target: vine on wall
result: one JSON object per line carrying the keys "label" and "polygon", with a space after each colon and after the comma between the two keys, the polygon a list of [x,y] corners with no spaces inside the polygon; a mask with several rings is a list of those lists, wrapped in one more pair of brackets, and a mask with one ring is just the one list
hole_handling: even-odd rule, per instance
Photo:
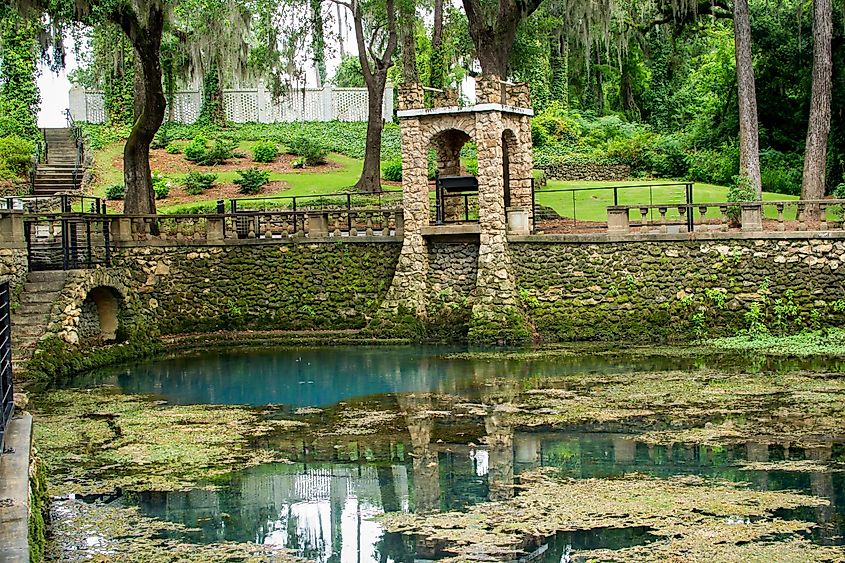
{"label": "vine on wall", "polygon": [[40,137],[36,119],[40,103],[40,96],[36,81],[38,74],[37,63],[40,51],[37,39],[39,30],[38,22],[26,20],[7,8],[6,12],[0,12],[0,60],[0,137],[17,136],[34,141]]}

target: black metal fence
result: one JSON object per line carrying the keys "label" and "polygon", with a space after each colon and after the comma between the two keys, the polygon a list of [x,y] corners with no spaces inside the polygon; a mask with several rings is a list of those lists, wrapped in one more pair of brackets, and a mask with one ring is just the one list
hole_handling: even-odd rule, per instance
{"label": "black metal fence", "polygon": [[[611,186],[557,189],[543,189],[534,191],[534,220],[536,229],[547,230],[559,228],[563,230],[600,229],[606,228],[606,207],[622,205],[694,204],[693,183],[687,182],[671,183],[634,184]],[[692,231],[692,215],[682,218],[676,215],[669,218],[676,224],[684,224]]]}
{"label": "black metal fence", "polygon": [[9,282],[1,282],[0,287],[0,453],[5,449],[5,432],[7,425],[14,413],[14,390],[12,372],[11,321],[10,308],[11,296]]}
{"label": "black metal fence", "polygon": [[402,204],[402,190],[393,190],[369,193],[357,192],[343,192],[309,195],[240,198],[230,199],[230,205],[231,213],[278,211],[289,211],[294,213],[312,211],[330,210],[335,211],[350,211],[356,209],[400,209]]}
{"label": "black metal fence", "polygon": [[20,210],[27,214],[44,214],[71,213],[100,215],[105,214],[106,210],[105,200],[97,197],[71,194],[11,196],[0,199],[0,209],[7,210]]}
{"label": "black metal fence", "polygon": [[27,248],[30,271],[57,270],[65,270],[91,267],[97,265],[111,266],[111,246],[109,226],[109,220],[105,215],[57,214],[49,215],[28,216],[24,220],[24,232]]}

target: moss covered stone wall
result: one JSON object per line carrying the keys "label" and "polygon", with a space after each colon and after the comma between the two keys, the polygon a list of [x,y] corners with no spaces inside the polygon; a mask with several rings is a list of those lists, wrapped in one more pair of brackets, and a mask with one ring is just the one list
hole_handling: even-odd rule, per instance
{"label": "moss covered stone wall", "polygon": [[788,239],[634,242],[533,242],[541,237],[530,237],[510,244],[520,300],[541,337],[546,340],[632,339],[639,340],[669,339],[688,340],[699,336],[732,335],[741,330],[791,333],[806,328],[844,324],[845,318],[845,240]]}
{"label": "moss covered stone wall", "polygon": [[145,316],[163,334],[224,329],[341,329],[362,327],[377,308],[391,283],[400,248],[398,241],[362,242],[331,241],[237,245],[155,246],[144,245],[124,246],[117,250],[113,265],[131,272],[131,285],[136,292]]}

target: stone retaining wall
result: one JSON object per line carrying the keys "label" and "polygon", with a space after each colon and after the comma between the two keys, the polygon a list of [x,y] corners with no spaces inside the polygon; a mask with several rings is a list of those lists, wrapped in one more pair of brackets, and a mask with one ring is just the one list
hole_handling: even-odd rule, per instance
{"label": "stone retaining wall", "polygon": [[582,164],[559,162],[548,162],[550,163],[538,164],[537,168],[542,169],[548,179],[570,181],[615,181],[628,179],[630,175],[630,167],[627,165],[614,165]]}
{"label": "stone retaining wall", "polygon": [[[616,240],[609,237],[545,236],[512,237],[507,246],[515,277],[517,303],[542,340],[688,340],[702,336],[731,335],[746,327],[766,328],[774,332],[793,332],[806,327],[842,326],[845,321],[845,238],[826,239],[773,235],[754,238],[728,237],[699,240]],[[393,277],[402,245],[392,237],[378,242],[374,238],[359,241],[255,242],[250,244],[124,245],[114,255],[114,268],[72,272],[60,300],[54,305],[50,331],[73,345],[92,331],[82,303],[90,290],[98,286],[114,287],[122,298],[122,328],[126,334],[151,329],[167,334],[226,329],[343,329],[364,327],[382,304]],[[480,305],[478,289],[478,242],[430,242],[426,259],[427,310],[432,312],[446,304]]]}
{"label": "stone retaining wall", "polygon": [[4,243],[2,248],[0,248],[0,281],[9,281],[11,290],[13,297],[13,303],[16,302],[23,287],[26,281],[28,269],[28,264],[26,248],[24,244],[16,244]]}
{"label": "stone retaining wall", "polygon": [[121,247],[113,258],[114,266],[131,272],[130,284],[148,321],[164,334],[225,329],[337,329],[362,327],[381,302],[391,282],[400,250],[399,241],[387,239],[383,242],[300,242],[282,243],[275,241],[245,245],[148,246],[141,244]]}
{"label": "stone retaining wall", "polygon": [[635,339],[652,341],[662,338],[689,340],[698,336],[731,335],[756,323],[773,331],[796,331],[802,328],[844,324],[845,310],[845,240],[807,239],[750,239],[695,241],[613,242],[529,242],[542,237],[530,237],[510,244],[520,297],[537,331],[546,340]]}

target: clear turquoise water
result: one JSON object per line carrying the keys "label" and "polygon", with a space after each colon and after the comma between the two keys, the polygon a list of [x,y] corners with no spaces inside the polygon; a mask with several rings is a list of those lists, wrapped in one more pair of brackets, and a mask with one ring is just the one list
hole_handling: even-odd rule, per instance
{"label": "clear turquoise water", "polygon": [[[510,447],[474,446],[465,441],[434,440],[415,449],[409,436],[376,437],[288,436],[261,445],[281,452],[294,463],[265,465],[230,474],[215,491],[128,493],[110,501],[138,505],[144,513],[196,529],[187,538],[195,542],[246,541],[283,545],[312,561],[411,561],[442,556],[437,546],[418,546],[409,538],[384,533],[372,517],[387,511],[460,510],[473,503],[504,498],[521,472],[540,466],[558,467],[563,475],[579,478],[616,476],[636,472],[659,476],[690,474],[751,482],[754,487],[773,490],[794,489],[829,498],[832,506],[784,513],[783,517],[808,519],[818,523],[812,539],[824,544],[840,544],[845,511],[845,473],[750,472],[737,469],[735,462],[811,458],[818,453],[780,444],[745,444],[727,447],[691,446],[673,448],[643,444],[630,434],[568,432],[548,433],[513,432]],[[443,359],[449,349],[396,347],[340,347],[287,349],[230,353],[215,352],[91,373],[67,383],[72,386],[115,384],[125,393],[153,393],[175,404],[239,404],[329,408],[342,401],[369,400],[396,405],[383,399],[415,392],[440,392],[477,399],[491,380],[505,380],[511,384],[530,377],[580,373],[585,378],[605,373],[713,368],[734,370],[737,363],[720,358],[610,358],[603,356],[556,357],[530,361]],[[536,561],[558,562],[584,548],[618,548],[653,540],[645,528],[593,530],[577,534],[560,534],[541,545]],[[845,444],[824,444],[826,458],[845,462]],[[791,369],[808,366],[789,362],[757,363],[753,369]]]}

